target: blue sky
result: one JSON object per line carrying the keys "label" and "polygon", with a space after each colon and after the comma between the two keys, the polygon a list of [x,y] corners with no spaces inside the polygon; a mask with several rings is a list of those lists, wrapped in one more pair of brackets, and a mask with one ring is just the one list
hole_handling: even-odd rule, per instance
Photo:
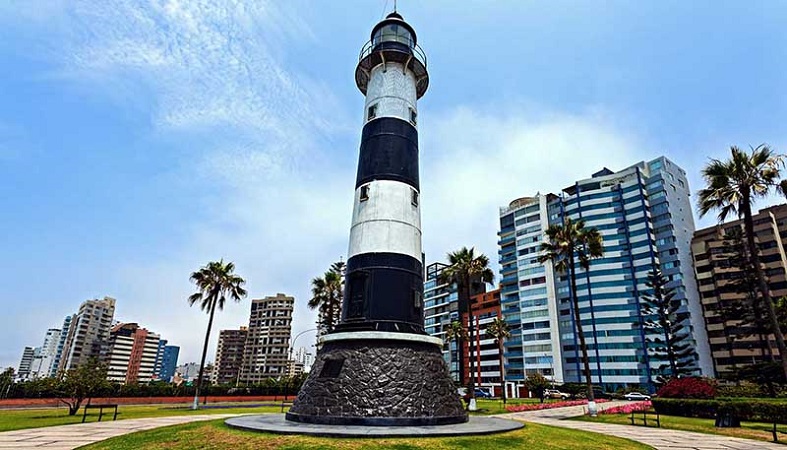
{"label": "blue sky", "polygon": [[[310,328],[315,317],[306,308],[310,279],[346,253],[363,99],[352,79],[359,50],[386,9],[386,1],[159,0],[134,2],[107,0],[0,1],[0,294],[4,311],[0,318],[0,366],[17,365],[24,345],[40,345],[46,328],[58,325],[86,299],[110,294],[118,299],[117,320],[136,321],[181,346],[181,361],[197,361],[207,318],[186,305],[189,273],[212,259],[234,260],[253,297],[284,292],[297,296],[295,332]],[[523,195],[557,190],[606,166],[616,170],[663,153],[687,170],[695,191],[700,185],[699,172],[708,157],[724,157],[729,146],[767,143],[784,152],[786,144],[787,7],[779,2],[632,2],[428,1],[401,0],[398,9],[415,28],[428,57],[431,85],[419,106],[424,243],[428,261],[443,260],[445,252],[471,244],[496,259],[497,207]],[[225,308],[217,328],[237,327],[247,321],[248,301]],[[305,336],[296,345],[311,344]]]}

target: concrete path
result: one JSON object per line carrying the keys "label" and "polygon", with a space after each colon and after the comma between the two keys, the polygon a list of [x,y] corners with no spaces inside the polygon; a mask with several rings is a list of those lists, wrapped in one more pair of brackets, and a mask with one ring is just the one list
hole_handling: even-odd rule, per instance
{"label": "concrete path", "polygon": [[200,415],[192,415],[96,422],[81,424],[74,424],[10,431],[0,433],[0,449],[26,449],[71,450],[82,446],[129,433],[173,425],[183,424],[196,421],[213,420],[236,416],[238,414],[204,414]]}
{"label": "concrete path", "polygon": [[[579,430],[620,437],[643,443],[651,446],[657,450],[786,450],[787,446],[775,443],[693,432],[655,428],[579,421],[566,419],[583,415],[586,407],[579,406],[575,407],[559,408],[546,410],[505,414],[499,416],[535,423]],[[628,402],[610,402],[598,404],[601,409],[617,406]]]}

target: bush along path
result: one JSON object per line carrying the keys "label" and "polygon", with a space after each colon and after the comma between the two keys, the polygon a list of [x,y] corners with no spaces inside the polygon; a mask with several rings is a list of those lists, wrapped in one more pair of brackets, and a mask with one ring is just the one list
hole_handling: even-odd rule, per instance
{"label": "bush along path", "polygon": [[[570,420],[564,420],[584,415],[587,407],[579,406],[513,413],[499,415],[499,417],[511,418],[528,422],[598,433],[624,438],[645,444],[659,450],[719,449],[730,450],[785,450],[786,446],[779,444],[725,436],[659,428],[647,428],[639,426],[609,424],[601,422]],[[628,402],[614,401],[598,405],[600,410],[626,406]]]}

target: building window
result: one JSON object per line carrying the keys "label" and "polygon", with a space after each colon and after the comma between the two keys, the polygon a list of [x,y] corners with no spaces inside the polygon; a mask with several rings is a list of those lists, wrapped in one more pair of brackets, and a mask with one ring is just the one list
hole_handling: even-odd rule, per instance
{"label": "building window", "polygon": [[366,201],[369,199],[369,190],[370,188],[368,184],[366,185],[361,186],[360,193],[360,200],[361,202]]}
{"label": "building window", "polygon": [[419,196],[418,192],[414,189],[411,189],[411,204],[417,207],[418,206]]}
{"label": "building window", "polygon": [[377,112],[378,106],[377,104],[373,104],[368,107],[367,116],[367,121],[369,121],[377,117]]}
{"label": "building window", "polygon": [[411,124],[416,125],[417,125],[417,113],[413,108],[409,108],[410,116],[410,120]]}

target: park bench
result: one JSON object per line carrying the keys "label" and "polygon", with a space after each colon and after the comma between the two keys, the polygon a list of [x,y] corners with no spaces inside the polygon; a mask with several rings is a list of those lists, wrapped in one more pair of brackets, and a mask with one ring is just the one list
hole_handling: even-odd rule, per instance
{"label": "park bench", "polygon": [[84,410],[83,414],[82,423],[85,423],[86,418],[88,409],[99,409],[99,416],[98,421],[101,422],[103,415],[103,409],[114,409],[113,421],[116,420],[118,412],[118,404],[88,404],[84,406]]}
{"label": "park bench", "polygon": [[660,429],[660,417],[659,413],[650,411],[632,411],[630,416],[630,420],[632,425],[637,425],[637,420],[641,421],[643,426],[648,426],[648,416],[655,417],[656,426]]}

